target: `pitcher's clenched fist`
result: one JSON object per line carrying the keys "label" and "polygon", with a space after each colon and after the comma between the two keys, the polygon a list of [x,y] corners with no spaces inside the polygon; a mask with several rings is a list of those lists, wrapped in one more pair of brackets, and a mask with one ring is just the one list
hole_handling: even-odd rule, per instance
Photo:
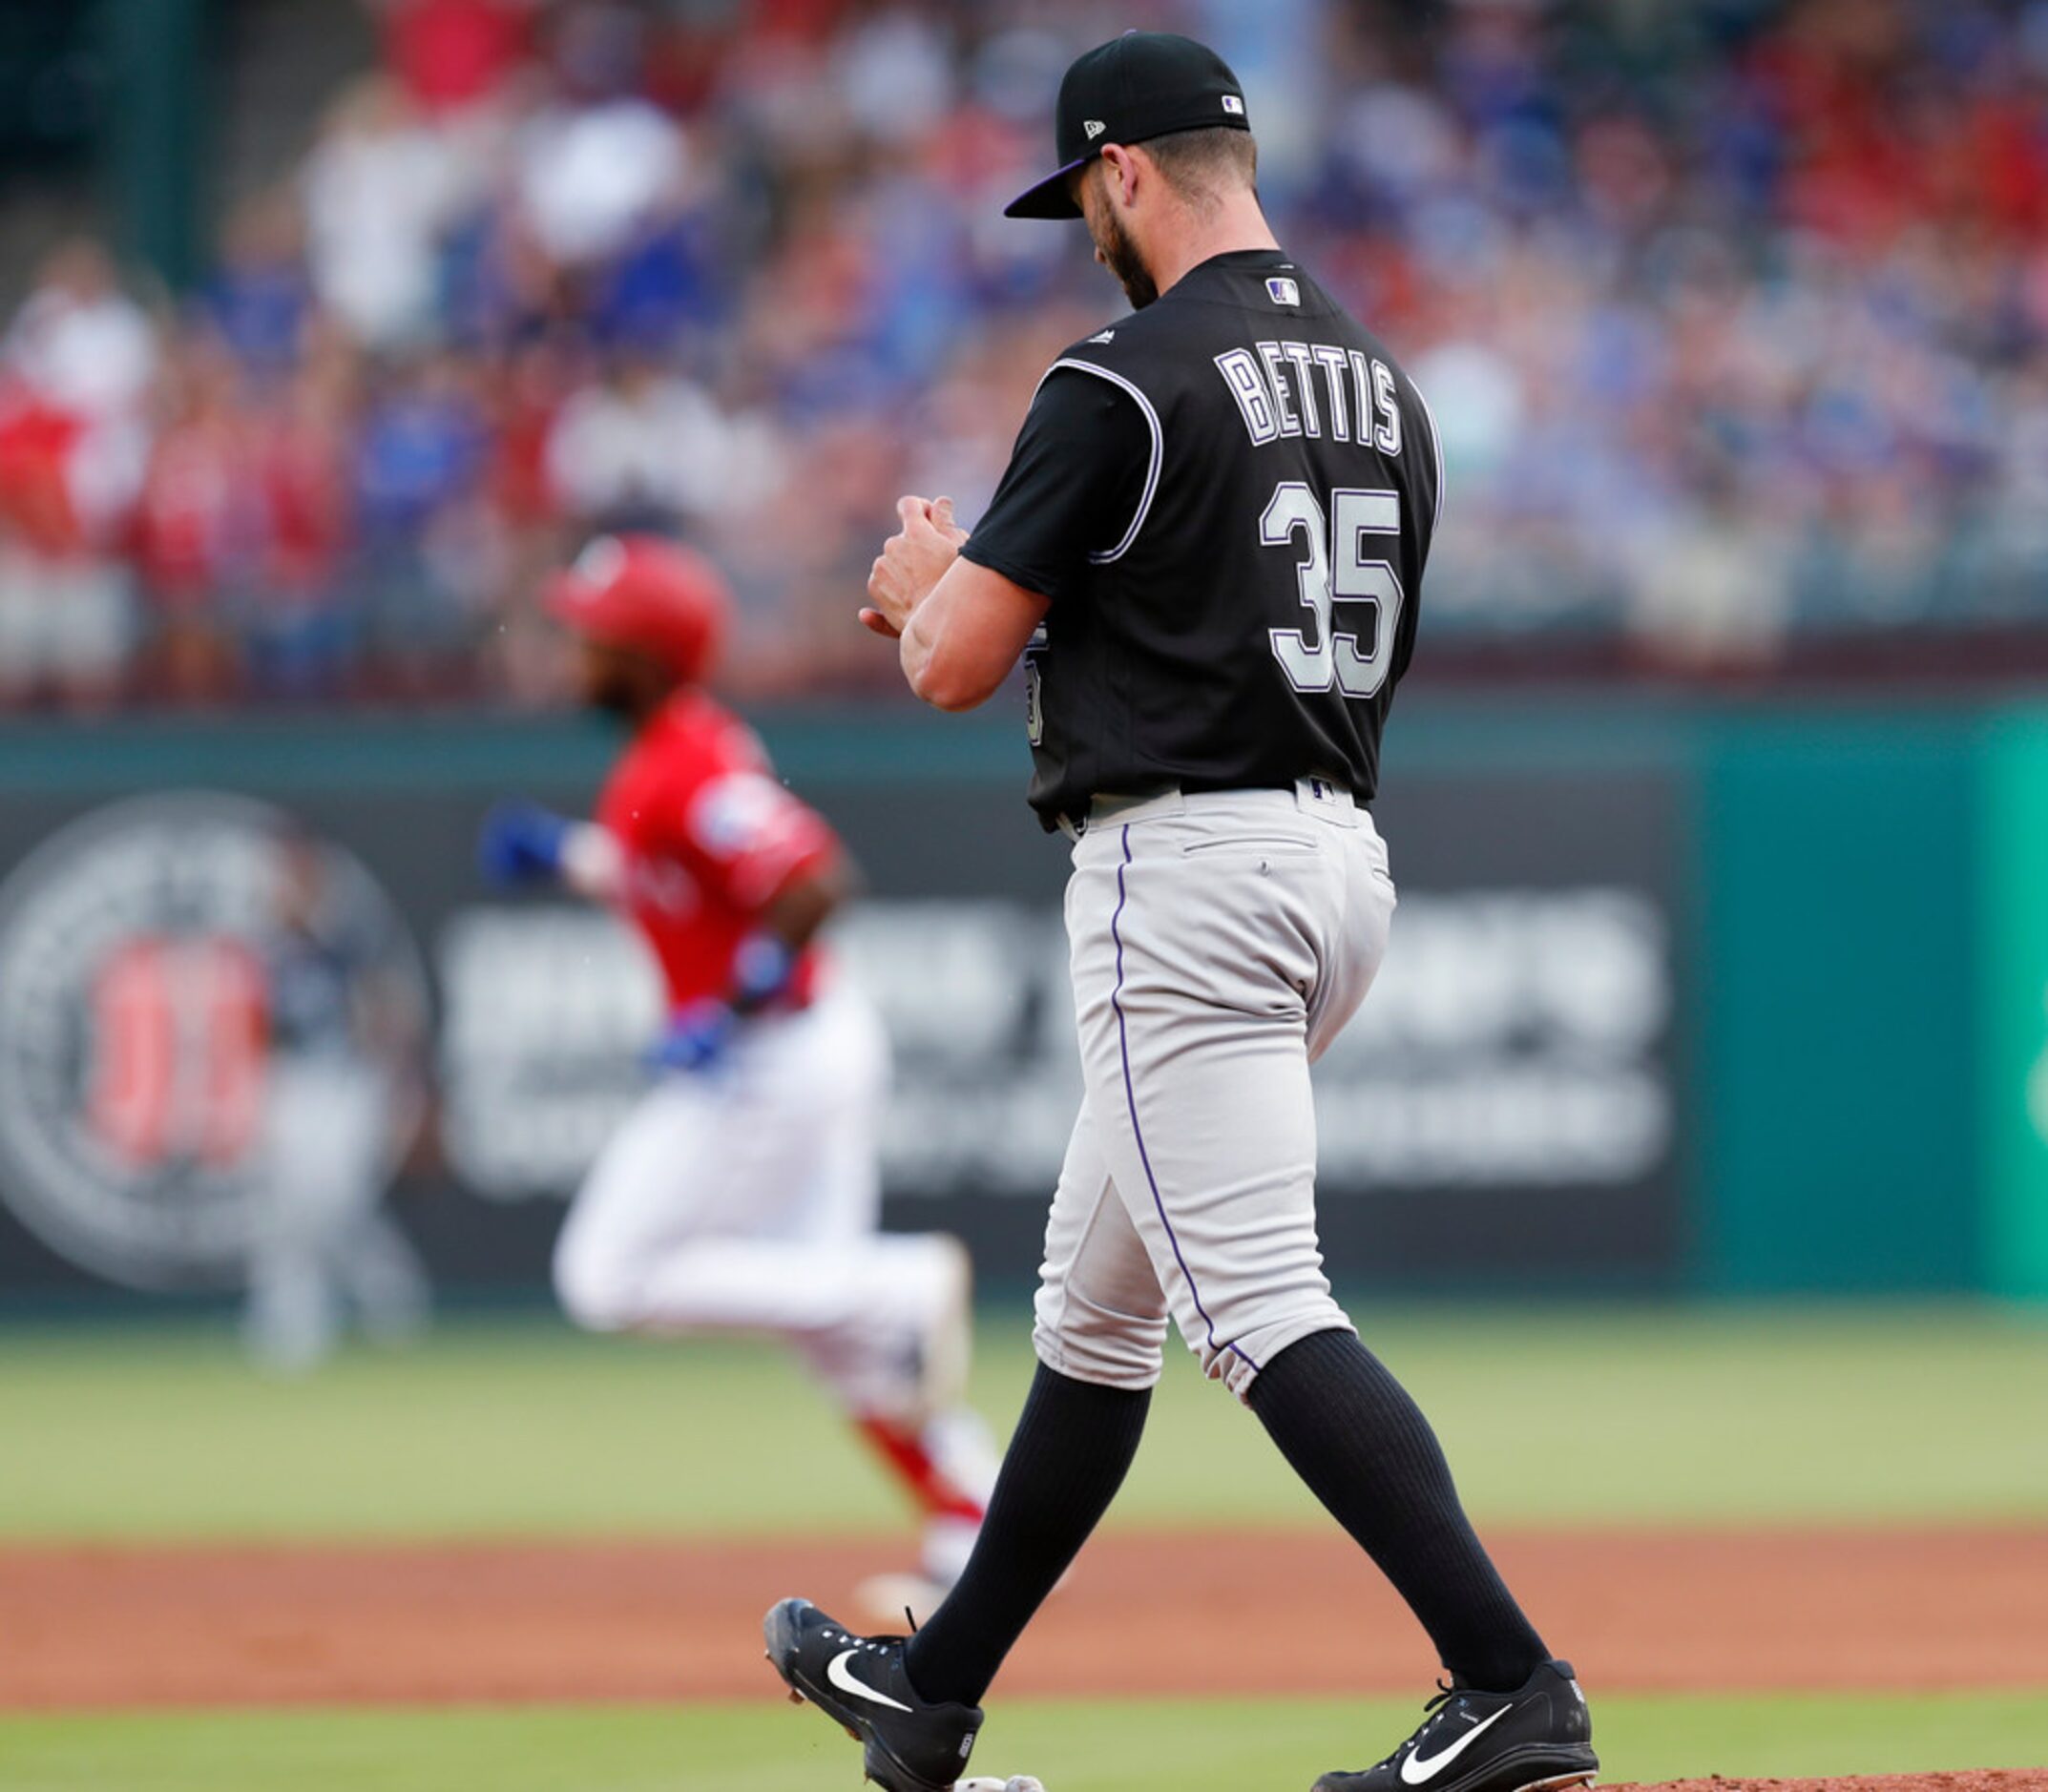
{"label": "pitcher's clenched fist", "polygon": [[954,561],[969,533],[955,525],[951,498],[943,496],[931,501],[909,494],[898,500],[897,511],[902,526],[898,533],[888,538],[872,567],[867,589],[872,604],[861,612],[861,621],[874,632],[892,638],[900,636],[911,615]]}

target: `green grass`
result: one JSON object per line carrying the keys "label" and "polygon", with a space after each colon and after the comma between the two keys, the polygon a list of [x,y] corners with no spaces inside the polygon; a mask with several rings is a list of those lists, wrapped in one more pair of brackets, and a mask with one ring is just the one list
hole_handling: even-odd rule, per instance
{"label": "green grass", "polygon": [[[189,1326],[0,1328],[0,1540],[775,1532],[815,1523],[812,1489],[833,1487],[835,1528],[900,1526],[894,1495],[782,1352],[736,1344],[648,1344],[579,1338],[549,1322],[453,1323],[413,1352],[353,1354],[303,1383],[272,1383],[249,1372],[223,1328]],[[1369,1337],[1437,1419],[1475,1511],[1493,1523],[2048,1518],[2048,1428],[2017,1421],[2048,1408],[2048,1315],[1958,1308],[1515,1311],[1357,1307]],[[0,1792],[802,1792],[854,1783],[846,1746],[813,1717],[767,1706],[202,1712],[0,1717]],[[1597,1711],[1607,1779],[1870,1772],[2048,1762],[2048,1702],[2035,1693],[1850,1699],[1815,1697],[1605,1698]],[[1279,1792],[1389,1747],[1418,1715],[1408,1701],[998,1701],[980,1758],[987,1770],[1037,1772],[1055,1792]],[[1176,1354],[1116,1524],[1321,1522],[1246,1414]],[[1031,1366],[1020,1310],[989,1315],[976,1396],[1003,1423],[1014,1413]]]}
{"label": "green grass", "polygon": [[[856,1783],[852,1746],[814,1717],[776,1705],[671,1709],[549,1707],[510,1710],[198,1713],[0,1719],[0,1787],[9,1792],[809,1792]],[[1205,1701],[1029,1702],[995,1708],[976,1758],[984,1772],[1034,1772],[1055,1792],[1299,1792],[1324,1767],[1359,1763],[1403,1736],[1419,1715],[1412,1706],[1384,1701]],[[2048,1760],[2048,1711],[2037,1696],[1982,1694],[1874,1699],[1811,1698],[1607,1698],[1596,1710],[1605,1780],[1657,1780],[1706,1774],[1822,1774],[2038,1764]]]}
{"label": "green grass", "polygon": [[[900,1525],[894,1494],[783,1352],[744,1344],[591,1340],[537,1321],[454,1324],[404,1354],[353,1353],[305,1382],[269,1382],[250,1372],[220,1327],[10,1327],[0,1339],[0,1537],[110,1539],[773,1532],[816,1519],[812,1489],[833,1486],[835,1528]],[[1370,1342],[1408,1382],[1439,1426],[1474,1512],[1493,1523],[2048,1518],[2048,1427],[2019,1420],[2048,1409],[2048,1316],[1990,1308],[1592,1310],[1355,1309]],[[1247,1414],[1174,1351],[1138,1466],[1111,1521],[1123,1526],[1322,1522]],[[1024,1315],[1014,1307],[988,1315],[975,1395],[1001,1427],[1014,1416],[1031,1368]]]}

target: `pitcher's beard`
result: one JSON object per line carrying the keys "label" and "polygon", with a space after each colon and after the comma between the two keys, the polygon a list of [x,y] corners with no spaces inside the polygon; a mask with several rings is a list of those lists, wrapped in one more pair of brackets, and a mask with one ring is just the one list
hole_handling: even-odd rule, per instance
{"label": "pitcher's beard", "polygon": [[1106,209],[1102,210],[1100,227],[1094,240],[1105,262],[1121,285],[1134,310],[1143,309],[1156,301],[1159,295],[1157,286],[1144,266],[1135,245],[1115,216]]}

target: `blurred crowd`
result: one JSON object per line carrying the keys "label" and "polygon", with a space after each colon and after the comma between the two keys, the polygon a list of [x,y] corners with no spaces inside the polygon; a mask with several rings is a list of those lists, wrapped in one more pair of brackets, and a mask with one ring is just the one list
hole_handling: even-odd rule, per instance
{"label": "blurred crowd", "polygon": [[212,277],[174,301],[80,240],[52,256],[0,340],[0,703],[554,698],[557,656],[532,601],[539,572],[596,531],[633,526],[677,531],[722,559],[743,600],[732,680],[749,696],[893,687],[893,668],[851,615],[899,490],[950,491],[968,521],[987,499],[1039,371],[1057,349],[1121,309],[1078,228],[1003,221],[1000,205],[1049,162],[1051,95],[1073,52],[1133,24],[1185,30],[1216,43],[1247,83],[1266,198],[1284,240],[1407,362],[1442,421],[1452,489],[1424,623],[1443,642],[1617,641],[1634,660],[1709,668],[1768,664],[1791,641],[1829,631],[2048,629],[2048,0],[372,0],[383,65],[336,95],[298,162],[220,220]]}

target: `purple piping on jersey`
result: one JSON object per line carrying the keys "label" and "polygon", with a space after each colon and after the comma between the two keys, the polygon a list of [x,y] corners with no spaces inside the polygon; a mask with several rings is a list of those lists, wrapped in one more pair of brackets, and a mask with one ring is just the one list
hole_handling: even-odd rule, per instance
{"label": "purple piping on jersey", "polygon": [[[1204,1305],[1165,1209],[1138,1118],[1124,1012],[1119,998],[1124,980],[1123,950],[1119,923],[1126,902],[1125,870],[1132,861],[1128,823],[1121,828],[1122,861],[1118,872],[1118,902],[1112,917],[1112,936],[1116,946],[1117,969],[1111,1002],[1118,1020],[1121,1064],[1132,1128],[1155,1206],[1197,1309],[1207,1329],[1207,1342],[1212,1351],[1218,1348],[1213,1322]],[[1234,1342],[1221,1346],[1237,1355],[1257,1373],[1262,1366]]]}

